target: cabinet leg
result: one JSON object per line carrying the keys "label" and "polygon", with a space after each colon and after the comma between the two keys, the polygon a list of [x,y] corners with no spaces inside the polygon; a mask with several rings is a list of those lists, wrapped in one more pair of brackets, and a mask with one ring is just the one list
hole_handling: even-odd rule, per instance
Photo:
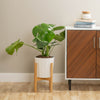
{"label": "cabinet leg", "polygon": [[71,80],[68,80],[68,85],[70,91],[71,89]]}

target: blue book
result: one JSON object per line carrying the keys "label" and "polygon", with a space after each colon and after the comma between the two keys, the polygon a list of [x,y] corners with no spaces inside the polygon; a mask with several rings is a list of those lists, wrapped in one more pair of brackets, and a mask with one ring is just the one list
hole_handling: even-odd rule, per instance
{"label": "blue book", "polygon": [[80,22],[78,21],[74,24],[81,25],[91,25],[96,23],[94,22]]}
{"label": "blue book", "polygon": [[74,27],[77,28],[93,28],[97,25],[93,24],[89,25],[85,25],[79,24],[81,25],[77,24],[74,24]]}

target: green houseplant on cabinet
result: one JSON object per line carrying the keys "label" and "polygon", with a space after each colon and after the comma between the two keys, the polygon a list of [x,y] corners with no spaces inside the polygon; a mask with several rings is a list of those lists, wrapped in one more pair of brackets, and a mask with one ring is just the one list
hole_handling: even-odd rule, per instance
{"label": "green houseplant on cabinet", "polygon": [[[14,55],[12,54],[16,51],[17,52],[19,48],[23,46],[24,45],[25,45],[34,49],[38,50],[38,51],[42,54],[35,57],[35,62],[39,63],[38,64],[38,67],[37,76],[43,78],[51,77],[50,76],[50,63],[54,63],[54,57],[52,56],[50,56],[50,54],[54,47],[59,44],[59,42],[63,41],[65,37],[65,31],[62,29],[64,29],[64,26],[59,26],[55,27],[55,25],[51,24],[41,23],[43,24],[40,24],[36,26],[32,29],[32,33],[34,37],[33,41],[32,39],[33,45],[31,45],[27,44],[22,41],[18,40],[16,41],[6,48],[6,52],[11,55]],[[53,33],[58,30],[63,30],[63,31],[58,34]]]}

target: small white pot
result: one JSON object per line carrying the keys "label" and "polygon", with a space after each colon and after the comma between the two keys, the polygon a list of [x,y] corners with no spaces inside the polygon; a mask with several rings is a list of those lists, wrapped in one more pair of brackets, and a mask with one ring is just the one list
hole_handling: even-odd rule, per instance
{"label": "small white pot", "polygon": [[82,14],[82,19],[91,19],[91,17],[92,19],[91,14]]}
{"label": "small white pot", "polygon": [[37,63],[37,77],[44,78],[49,78],[50,76],[50,65],[52,62],[54,67],[54,57],[50,58],[40,58],[36,57],[35,59],[35,63]]}

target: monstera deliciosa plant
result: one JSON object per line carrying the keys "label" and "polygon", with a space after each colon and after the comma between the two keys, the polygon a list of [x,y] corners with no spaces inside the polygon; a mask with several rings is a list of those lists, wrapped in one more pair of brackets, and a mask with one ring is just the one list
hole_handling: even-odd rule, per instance
{"label": "monstera deliciosa plant", "polygon": [[[55,25],[51,24],[41,23],[43,24],[40,24],[36,26],[32,29],[32,33],[34,37],[33,41],[32,39],[33,45],[31,45],[27,44],[22,41],[20,41],[20,39],[16,41],[6,48],[6,52],[11,55],[14,55],[12,54],[16,51],[17,52],[19,48],[23,46],[24,45],[31,47],[39,51],[40,53],[41,51],[41,55],[39,56],[44,57],[49,57],[52,50],[55,46],[59,44],[58,42],[63,41],[65,37],[65,31],[62,29],[64,29],[64,26],[59,26],[55,27]],[[58,34],[54,34],[56,33],[54,32],[58,30],[63,30],[63,31]]]}

